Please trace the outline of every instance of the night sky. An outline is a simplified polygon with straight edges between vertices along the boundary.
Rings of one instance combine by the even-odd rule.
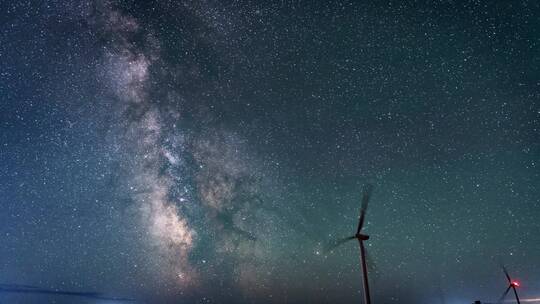
[[[495,303],[507,286],[500,262],[522,283],[519,292],[523,298],[540,298],[540,2],[536,1],[197,1],[51,1],[7,0],[0,3],[0,303],[126,303],[254,303],[362,303],[362,291],[358,244],[351,242],[328,252],[328,244],[355,233],[363,186],[374,185],[366,220],[373,303],[470,303],[476,299]]]

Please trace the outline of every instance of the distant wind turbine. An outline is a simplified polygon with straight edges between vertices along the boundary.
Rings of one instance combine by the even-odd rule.
[[[366,212],[373,188],[373,186],[368,184],[364,187],[362,200],[359,219],[356,234],[352,236],[337,240],[334,244],[326,250],[331,251],[337,247],[351,240],[357,239],[359,243],[360,249],[361,267],[363,275],[364,302],[366,304],[371,304],[371,301],[369,287],[367,266],[366,259],[366,250],[364,245],[364,241],[368,240],[369,236],[362,233],[362,229],[364,225]]]
[[[498,302],[499,303],[501,303],[507,295],[511,289],[513,290],[515,297],[517,303],[520,304],[520,300],[517,292],[516,287],[519,287],[520,285],[518,281],[512,280],[506,268],[502,265],[501,266],[506,277],[508,281],[508,285],[509,284],[506,290],[501,297]]]

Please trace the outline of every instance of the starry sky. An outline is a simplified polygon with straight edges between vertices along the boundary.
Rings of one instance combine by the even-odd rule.
[[[329,252],[326,245],[355,233],[363,185],[374,185],[364,231],[372,237],[366,242],[373,302],[378,303],[469,303],[477,299],[494,303],[507,287],[499,262],[519,281],[522,298],[540,298],[540,1],[222,1],[210,0],[146,1],[85,0],[39,1],[2,1],[0,15],[0,303],[362,303],[358,244],[349,243]]]

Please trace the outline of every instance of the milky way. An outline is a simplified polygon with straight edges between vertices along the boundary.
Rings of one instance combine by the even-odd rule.
[[[0,39],[0,259],[0,301],[8,303],[72,303],[78,294],[83,304],[108,299],[131,299],[144,303],[359,303],[362,296],[357,244],[346,244],[328,253],[325,247],[354,232],[363,185],[370,182],[375,187],[366,223],[372,292],[377,303],[413,303],[495,301],[506,288],[498,263],[504,263],[521,282],[520,291],[526,299],[538,298],[540,250],[539,97],[539,3],[532,1],[513,3],[446,2],[426,3],[335,1],[94,1],[51,1],[40,4],[24,1],[2,4]]]
[[[166,285],[183,292],[202,285],[208,277],[217,276],[218,280],[228,288],[241,290],[246,297],[271,287],[268,281],[273,271],[267,265],[277,257],[271,246],[272,233],[278,233],[284,227],[271,227],[272,211],[265,211],[259,189],[267,177],[263,173],[256,156],[250,155],[249,148],[243,139],[233,132],[214,128],[195,135],[174,124],[183,117],[183,107],[174,107],[174,101],[154,99],[151,94],[154,90],[162,90],[153,86],[152,66],[166,64],[160,57],[158,44],[150,31],[145,31],[133,17],[112,8],[109,2],[99,7],[99,18],[94,24],[101,33],[110,37],[111,44],[104,45],[100,74],[118,101],[117,109],[119,117],[127,121],[116,125],[113,138],[124,155],[120,162],[127,170],[122,178],[131,192],[136,215],[143,230],[141,241],[149,243],[148,255],[159,257],[155,264],[159,279]],[[190,260],[190,253],[199,241],[204,241],[204,234],[212,240],[212,254],[201,270]],[[182,209],[189,209],[200,214],[208,226],[195,228]],[[191,159],[194,166],[189,174],[188,164]],[[142,39],[142,47],[135,44],[136,39]],[[187,188],[191,174],[193,188]]]

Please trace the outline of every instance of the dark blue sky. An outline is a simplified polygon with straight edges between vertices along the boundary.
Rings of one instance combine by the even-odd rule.
[[[10,1],[0,4],[0,285],[0,303],[101,303],[130,298],[142,303],[360,303],[361,279],[357,246],[349,243],[328,254],[323,248],[337,239],[354,233],[363,185],[371,182],[375,187],[367,217],[373,298],[376,303],[466,303],[478,299],[495,302],[506,287],[501,262],[523,283],[519,291],[526,298],[540,298],[540,199],[540,32],[540,5],[535,1],[505,2],[458,1],[374,2],[347,1]]]

